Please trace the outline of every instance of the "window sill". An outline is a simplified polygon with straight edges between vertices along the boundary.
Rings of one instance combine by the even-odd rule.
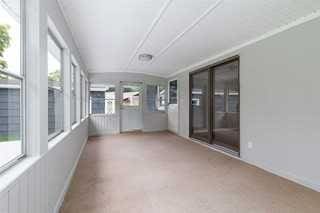
[[[69,130],[67,131],[65,131],[61,133],[52,139],[48,142],[48,150],[50,150],[62,141],[68,136],[71,131]]]
[[[35,157],[26,157],[16,164],[6,171],[3,172],[0,176],[0,194],[4,192],[5,191],[7,191],[14,185],[18,178],[19,178],[27,172],[41,157],[39,156]]]

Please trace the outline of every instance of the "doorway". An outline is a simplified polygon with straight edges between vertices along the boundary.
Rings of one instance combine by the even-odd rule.
[[[213,145],[219,149],[239,155],[240,151],[240,99],[239,76],[239,57],[235,57],[210,66],[206,68],[190,73],[190,137],[200,140]]]
[[[121,82],[120,85],[121,92],[120,115],[120,122],[121,132],[125,132],[138,131],[142,130],[143,126],[142,117],[142,106],[143,88],[143,84],[141,83],[125,82]]]

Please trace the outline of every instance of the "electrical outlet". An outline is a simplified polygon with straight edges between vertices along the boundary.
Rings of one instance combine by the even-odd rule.
[[[252,149],[253,147],[253,142],[249,141],[248,144],[248,149]]]

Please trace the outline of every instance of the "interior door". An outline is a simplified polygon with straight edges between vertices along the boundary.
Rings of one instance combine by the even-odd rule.
[[[169,90],[168,88],[169,93],[169,97],[168,114],[168,130],[172,132],[178,134],[179,128],[179,122],[178,97],[178,81],[176,80],[171,80],[173,81],[169,81]]]
[[[121,97],[120,116],[121,132],[137,131],[142,130],[143,125],[142,118],[142,107],[143,87],[143,83],[121,82]]]

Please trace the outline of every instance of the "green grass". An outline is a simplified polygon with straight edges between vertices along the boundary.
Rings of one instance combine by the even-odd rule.
[[[0,135],[0,143],[3,142],[7,142],[20,140],[20,137],[19,136],[11,135],[5,136],[7,135]]]

